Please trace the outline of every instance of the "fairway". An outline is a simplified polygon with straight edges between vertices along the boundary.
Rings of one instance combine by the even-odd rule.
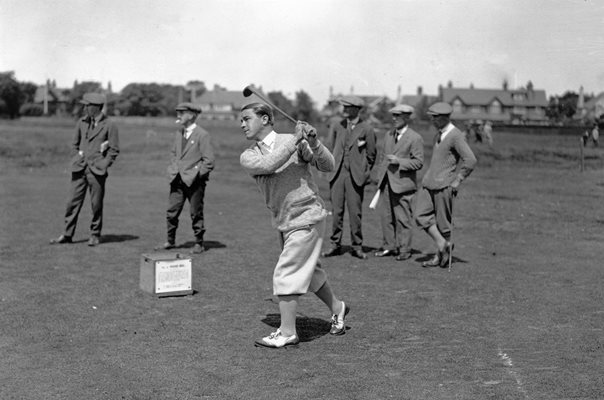
[[[344,255],[323,260],[333,288],[351,307],[345,336],[329,336],[329,310],[312,294],[301,298],[297,328],[301,341],[299,347],[274,350],[253,347],[253,341],[279,326],[279,310],[272,298],[271,274],[279,253],[278,238],[255,182],[239,167],[239,155],[248,145],[236,122],[200,123],[211,133],[216,151],[216,167],[207,186],[205,202],[207,252],[193,256],[193,296],[157,298],[139,289],[140,257],[165,239],[165,209],[168,195],[167,166],[173,123],[172,119],[117,119],[122,152],[108,174],[102,244],[92,248],[86,246],[90,216],[89,197],[84,204],[73,244],[50,246],[48,240],[61,234],[69,184],[67,165],[73,121],[42,119],[0,122],[0,399],[426,399],[604,399],[604,149],[585,148],[585,171],[580,173],[578,136],[494,132],[495,148],[469,143],[479,159],[475,171],[463,184],[455,203],[454,232],[455,251],[453,269],[423,269],[420,264],[433,253],[432,242],[423,231],[415,231],[413,257],[405,262],[371,257],[364,261]],[[372,253],[382,244],[377,213],[367,208],[376,186],[370,186],[365,195],[363,223],[365,250]],[[176,251],[187,252],[193,243],[187,204],[180,218]],[[425,139],[426,165],[430,158],[432,129],[417,127]],[[317,176],[322,195],[328,200],[328,183]],[[346,222],[343,244],[350,244]]]

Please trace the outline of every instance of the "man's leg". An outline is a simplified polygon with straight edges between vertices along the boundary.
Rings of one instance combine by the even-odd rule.
[[[280,326],[279,328],[283,335],[287,337],[297,334],[296,329],[296,314],[297,310],[298,302],[300,295],[281,295],[276,297],[278,297],[281,320]]]
[[[190,202],[190,214],[192,222],[192,226],[196,243],[202,246],[205,231],[204,220],[204,199],[207,180],[205,179],[197,178],[194,182],[192,186],[187,189],[189,202]]]
[[[85,196],[88,185],[84,171],[77,172],[72,172],[70,191],[70,198],[67,203],[65,215],[65,227],[64,236],[71,238],[74,236],[78,218]]]
[[[362,251],[363,238],[362,227],[362,207],[364,191],[364,186],[357,186],[353,181],[352,176],[348,175],[346,182],[346,201],[350,225],[351,243],[353,250],[352,254],[361,258],[365,258],[366,256]]]
[[[86,170],[86,177],[89,187],[92,212],[92,219],[90,227],[90,231],[91,237],[99,238],[102,230],[103,208],[104,197],[105,189],[106,175],[102,176],[93,174],[87,167]]]
[[[175,244],[175,237],[179,222],[179,217],[184,205],[185,197],[183,187],[185,185],[180,178],[180,175],[170,184],[169,203],[166,215],[167,219],[167,242],[171,244]]]
[[[393,203],[392,202],[393,194],[388,183],[386,184],[382,192],[380,208],[380,217],[383,240],[383,250],[393,251],[396,250],[396,238],[395,234],[396,230],[396,219],[392,207]]]
[[[413,221],[412,206],[412,202],[414,197],[414,193],[398,194],[393,194],[393,212],[395,217],[397,244],[401,255],[411,254]]]

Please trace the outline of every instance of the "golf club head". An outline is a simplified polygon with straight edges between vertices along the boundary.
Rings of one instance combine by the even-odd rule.
[[[248,97],[252,95],[254,92],[252,88],[254,87],[252,85],[248,85],[243,89],[243,93],[244,97]]]

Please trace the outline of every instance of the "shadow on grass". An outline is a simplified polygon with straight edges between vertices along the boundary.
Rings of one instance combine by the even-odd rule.
[[[117,234],[108,234],[106,235],[102,235],[100,241],[102,243],[112,243],[123,242],[133,240],[135,240],[139,238],[139,236],[124,234],[121,235]]]
[[[296,329],[301,342],[309,342],[319,338],[329,333],[331,327],[330,322],[322,319],[298,315],[296,319]],[[261,321],[275,329],[280,327],[280,314],[268,314]]]
[[[204,248],[207,249],[226,248],[227,246],[221,242],[204,240],[203,245]],[[191,248],[195,245],[196,241],[188,241],[186,242],[181,244],[175,247],[178,248]]]
[[[415,261],[419,262],[419,263],[430,260],[434,257],[435,253],[431,253],[429,254],[425,254],[422,256],[415,259]],[[452,258],[452,264],[458,263],[467,264],[468,262],[467,260],[454,256]]]

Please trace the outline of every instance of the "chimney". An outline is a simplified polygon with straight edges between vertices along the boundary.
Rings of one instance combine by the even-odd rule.
[[[423,94],[423,88],[422,86],[418,86],[417,89],[417,94],[418,96],[422,96]]]
[[[504,79],[502,86],[502,87],[504,91],[508,91],[508,80],[506,79]]]

